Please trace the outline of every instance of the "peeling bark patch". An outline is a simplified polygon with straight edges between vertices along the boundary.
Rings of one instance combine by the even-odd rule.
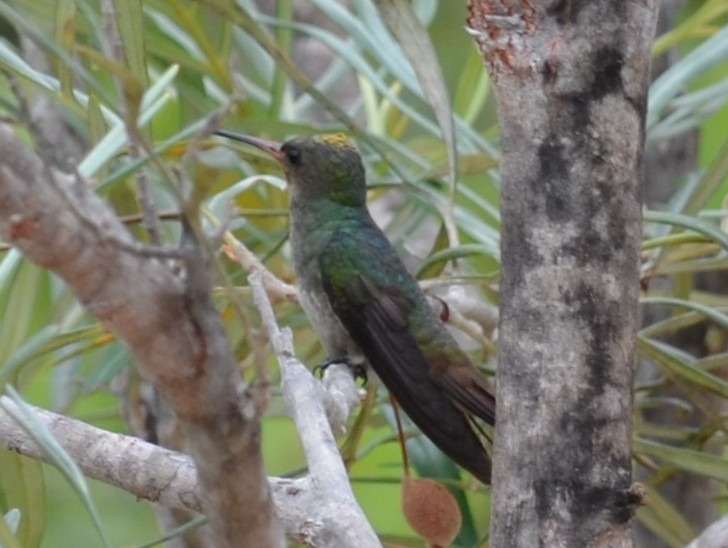
[[[10,229],[10,241],[15,242],[23,239],[27,239],[37,232],[37,225],[35,220],[18,214],[10,215],[9,223]]]

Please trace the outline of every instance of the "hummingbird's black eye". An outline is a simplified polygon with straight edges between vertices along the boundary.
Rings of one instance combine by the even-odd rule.
[[[302,157],[301,151],[298,147],[294,146],[285,147],[283,151],[285,155],[287,161],[290,165],[295,166],[299,165],[301,161],[301,155]]]

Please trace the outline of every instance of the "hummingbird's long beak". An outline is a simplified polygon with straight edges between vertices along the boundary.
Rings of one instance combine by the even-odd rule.
[[[281,144],[275,141],[268,140],[240,133],[228,131],[229,130],[219,129],[214,133],[217,135],[241,142],[251,145],[267,153],[280,162],[283,163],[284,158],[281,149]]]

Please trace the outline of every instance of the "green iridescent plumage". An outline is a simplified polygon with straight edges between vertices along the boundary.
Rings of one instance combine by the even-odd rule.
[[[490,461],[472,417],[494,425],[495,417],[495,400],[485,379],[472,364],[429,305],[418,284],[407,271],[388,240],[372,219],[366,206],[365,174],[359,153],[349,140],[340,134],[297,138],[280,145],[254,138],[224,132],[226,136],[246,142],[265,150],[281,162],[291,189],[291,242],[301,304],[331,357],[369,364],[415,424],[448,456],[486,483],[490,482]]]

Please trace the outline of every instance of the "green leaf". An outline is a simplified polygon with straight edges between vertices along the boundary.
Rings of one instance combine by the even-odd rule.
[[[698,387],[717,394],[722,397],[728,398],[728,383],[698,367],[695,363],[695,359],[686,353],[664,343],[646,338],[638,335],[637,340],[637,348],[640,353],[676,376]]]
[[[644,453],[656,458],[665,463],[678,468],[682,471],[719,480],[728,484],[728,461],[723,457],[680,447],[671,446],[635,437],[633,441],[633,451],[640,453]]]
[[[637,517],[641,523],[671,547],[676,548],[682,548],[695,537],[694,531],[677,509],[654,488],[648,487],[647,504],[637,510]]]
[[[397,38],[416,74],[426,98],[432,107],[439,125],[448,151],[449,169],[449,180],[453,197],[457,171],[457,155],[451,105],[447,89],[437,56],[426,29],[417,17],[408,1],[402,0],[377,0],[377,4],[385,20]]]
[[[690,39],[699,38],[712,34],[719,23],[715,21],[717,19],[728,11],[728,4],[723,0],[708,0],[701,3],[692,15],[676,27],[663,34],[654,41],[652,52],[655,58],[683,42]]]
[[[50,51],[68,66],[73,67],[73,73],[76,78],[80,78],[89,89],[99,96],[106,96],[105,91],[71,55],[65,51],[51,38],[6,2],[0,2],[0,15],[11,21],[30,37]],[[29,80],[44,89],[51,92],[52,96],[63,99],[62,86],[59,80],[34,68],[4,42],[0,41],[0,66]],[[81,117],[84,109],[87,105],[88,95],[73,87],[73,102],[63,101],[64,106],[69,107]],[[111,122],[119,119],[113,108],[115,104],[111,101],[106,101],[103,109],[104,115]]]
[[[76,8],[74,0],[57,0],[55,8],[55,19],[54,23],[55,31],[55,39],[59,46],[68,51],[72,50],[75,37],[75,22]],[[65,63],[61,62],[56,64],[57,68],[58,76],[61,86],[62,93],[68,97],[73,97],[73,74],[70,66]]]
[[[16,508],[16,515],[22,517],[13,529],[13,533],[19,543],[18,546],[25,546],[32,547],[39,546],[46,526],[46,507],[44,477],[41,463],[9,451],[0,450],[0,492],[3,496],[5,503]]]
[[[682,329],[695,325],[704,321],[705,315],[697,312],[685,312],[687,313],[674,314],[669,317],[646,326],[637,333],[644,338],[655,338],[659,336],[667,335],[675,333]]]
[[[458,246],[445,248],[430,255],[425,262],[420,268],[416,276],[419,279],[434,277],[440,274],[448,262],[461,258],[477,255],[483,255],[490,256],[490,251],[487,247],[477,244],[463,244]]]
[[[644,220],[648,222],[667,224],[697,232],[706,236],[721,246],[724,250],[728,251],[728,235],[722,231],[712,223],[696,217],[684,214],[672,212],[648,210],[644,212]]]
[[[654,81],[650,89],[647,122],[648,131],[660,118],[671,100],[679,94],[682,90],[699,76],[717,64],[724,61],[728,56],[728,27],[725,27],[697,47],[678,63],[667,70]]]
[[[139,82],[142,87],[146,88],[148,84],[144,38],[145,33],[142,16],[142,6],[140,0],[114,0],[114,13],[120,41],[124,52],[125,64],[130,72]]]
[[[78,167],[79,173],[86,177],[92,177],[112,158],[121,151],[126,144],[128,139],[124,123],[119,120],[87,155]],[[143,127],[150,122],[153,117],[172,97],[169,87],[179,71],[179,66],[175,65],[166,70],[144,94],[138,121],[138,127]]]
[[[689,196],[687,201],[682,209],[685,213],[692,214],[696,214],[708,201],[722,185],[728,176],[728,139],[726,139],[717,154],[715,160],[711,164]]]
[[[454,111],[460,115],[465,122],[471,124],[476,121],[487,101],[490,90],[490,77],[484,67],[484,62],[479,52],[474,47],[468,55],[464,64],[458,83],[454,101]]]
[[[707,318],[713,321],[722,327],[728,329],[728,315],[710,306],[703,305],[694,301],[683,299],[667,297],[641,297],[639,303],[646,304],[650,304],[674,306],[690,309],[701,314]]]
[[[17,392],[10,385],[5,388],[11,400],[18,406],[17,410],[6,405],[0,399],[0,405],[35,442],[43,450],[49,461],[58,468],[82,501],[90,515],[104,546],[109,548],[112,546],[95,504],[92,499],[85,478],[71,457],[54,437],[46,425],[36,419],[31,409]]]

